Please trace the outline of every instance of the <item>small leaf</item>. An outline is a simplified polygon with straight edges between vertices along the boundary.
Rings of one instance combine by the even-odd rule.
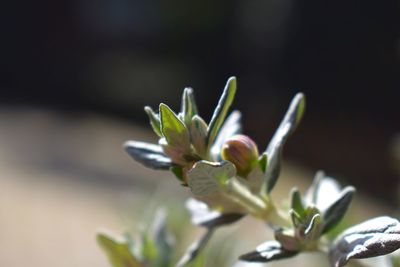
[[[206,153],[207,147],[206,148],[207,130],[207,125],[202,118],[197,115],[196,115],[191,119],[190,130],[191,142],[197,153],[204,158],[206,157]]]
[[[368,220],[362,223],[348,229],[336,238],[330,250],[330,261],[332,267],[340,267],[345,265],[351,259],[360,259],[379,256],[388,254],[400,248],[400,225],[399,221],[390,217],[384,216]]]
[[[148,116],[150,120],[150,123],[155,133],[160,137],[162,137],[161,128],[161,123],[158,115],[154,112],[150,106],[145,106],[145,108],[144,109]]]
[[[144,267],[132,254],[129,248],[129,243],[123,238],[117,239],[105,233],[97,233],[97,241],[98,243],[108,256],[110,262],[113,267]]]
[[[195,199],[191,198],[186,201],[186,207],[190,213],[191,217],[191,222],[195,225],[201,226],[209,228],[229,224],[235,222],[240,219],[245,215],[237,213],[222,213],[216,210],[211,210],[205,203]]]
[[[306,243],[310,241],[314,241],[318,239],[320,237],[322,228],[321,221],[321,215],[319,214],[315,214],[312,218],[309,224],[304,233],[305,235]]]
[[[326,233],[339,223],[344,216],[350,204],[352,199],[355,192],[355,188],[351,186],[349,186],[344,189],[343,190],[340,195],[335,202],[330,205],[328,209],[323,212],[323,220],[324,226],[322,232],[322,233]]]
[[[155,169],[168,170],[172,165],[171,159],[165,154],[160,146],[143,142],[135,141],[128,141],[124,143],[124,148],[129,155],[134,159],[142,164],[147,167]]]
[[[236,171],[235,166],[231,163],[227,161],[218,162],[198,161],[188,173],[188,184],[193,194],[199,196],[204,196],[214,194],[220,192],[220,187],[224,185],[228,179],[236,175]]]
[[[182,97],[182,102],[181,106],[182,108],[181,113],[183,114],[183,118],[186,125],[189,126],[191,123],[193,116],[197,115],[198,113],[192,88],[187,87],[186,89],[185,87]]]
[[[297,188],[293,188],[291,192],[291,209],[292,209],[301,217],[299,218],[303,218],[305,214],[305,210],[303,205],[300,193],[298,189]]]
[[[170,169],[170,170],[178,179],[179,180],[184,183],[186,183],[183,176],[183,167],[179,166],[172,166]]]
[[[291,217],[292,223],[295,228],[298,228],[301,224],[302,226],[303,220],[303,219],[297,212],[292,209],[291,210],[290,208],[289,213]]]
[[[161,131],[166,140],[169,145],[180,149],[189,152],[190,150],[190,140],[189,133],[185,125],[178,117],[168,106],[164,104],[160,104]]]
[[[229,108],[233,101],[236,91],[236,78],[234,77],[229,78],[225,87],[222,95],[214,112],[209,125],[208,132],[208,138],[207,143],[209,148],[212,146],[217,135],[220,129],[220,128],[224,121]]]
[[[280,243],[276,241],[269,241],[267,242],[262,244],[257,247],[255,251],[245,254],[239,257],[240,260],[251,262],[267,262],[275,260],[289,258],[294,256],[299,253],[295,251],[289,251],[285,250],[282,248]]]
[[[281,155],[283,148],[283,146],[290,135],[297,127],[301,119],[304,112],[305,106],[305,101],[303,93],[298,93],[291,102],[290,106],[276,132],[275,133],[266,150],[268,157],[268,166],[267,170],[265,174],[266,182],[266,189],[267,193],[271,192],[277,181],[280,171],[281,159]]]
[[[337,181],[333,178],[327,177],[323,171],[318,171],[316,174],[312,184],[307,191],[305,195],[305,200],[309,205],[313,204],[317,206],[322,211],[326,210],[332,203],[336,201],[338,197],[341,192],[341,187]]]
[[[263,173],[265,173],[267,168],[268,161],[268,157],[266,153],[262,153],[264,154],[261,154],[258,160],[258,163]]]
[[[188,265],[189,263],[193,261],[202,250],[208,242],[212,236],[214,232],[214,228],[208,228],[196,241],[192,243],[186,251],[185,253],[176,265],[176,267],[184,267]]]
[[[241,119],[241,115],[240,111],[235,110],[228,116],[221,128],[219,132],[211,149],[211,154],[213,155],[213,159],[217,161],[221,160],[221,155],[220,155],[222,147],[225,141],[226,140],[231,137],[237,134],[241,134],[242,129],[240,121]]]

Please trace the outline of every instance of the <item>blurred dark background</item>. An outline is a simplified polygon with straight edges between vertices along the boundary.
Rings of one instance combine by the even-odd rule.
[[[142,107],[147,104],[155,106],[164,101],[177,110],[180,100],[180,94],[185,86],[194,87],[202,115],[209,119],[227,78],[232,75],[238,76],[238,92],[234,107],[243,111],[245,131],[264,147],[285,111],[292,96],[300,90],[307,95],[307,111],[302,125],[286,146],[285,157],[314,170],[320,169],[358,187],[362,191],[373,193],[395,205],[399,178],[398,165],[392,148],[400,129],[399,93],[400,87],[400,4],[398,0],[326,1],[271,0],[267,1],[196,1],[78,0],[61,1],[10,1],[2,11],[0,102],[5,107],[37,107],[64,112],[72,116],[93,112],[145,125],[147,119]]]

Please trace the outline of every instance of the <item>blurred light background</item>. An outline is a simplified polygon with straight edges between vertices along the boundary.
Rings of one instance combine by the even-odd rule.
[[[131,162],[121,149],[121,143],[128,139],[154,140],[155,136],[146,131],[147,118],[143,110],[144,104],[156,107],[162,101],[177,109],[183,87],[194,87],[201,114],[209,119],[227,78],[233,75],[238,76],[238,91],[234,106],[243,111],[245,132],[264,148],[284,113],[292,96],[302,90],[307,96],[307,111],[301,126],[288,143],[284,155],[296,172],[290,176],[310,182],[314,171],[321,169],[342,181],[356,186],[361,193],[369,194],[392,206],[399,206],[397,197],[400,159],[400,92],[400,2],[396,0],[374,1],[298,1],[294,0],[242,1],[143,1],[131,0],[65,1],[43,1],[7,2],[1,15],[0,144],[1,173],[0,210],[0,265],[13,267],[29,260],[31,266],[108,266],[93,240],[96,227],[104,224],[118,232],[130,223],[131,211],[142,203],[131,195],[143,194],[143,187],[153,192],[160,178],[172,183],[171,191],[179,191],[169,175],[151,172]],[[49,243],[56,248],[69,251],[67,259],[59,259],[58,254],[48,250]],[[79,246],[90,248],[88,254],[81,253]],[[25,259],[20,258],[22,251],[28,252]]]

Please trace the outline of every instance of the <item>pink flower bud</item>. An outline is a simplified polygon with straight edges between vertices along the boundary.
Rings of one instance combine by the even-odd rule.
[[[238,175],[245,177],[247,176],[257,162],[259,154],[258,150],[256,145],[252,139],[245,135],[236,135],[226,140],[222,148],[221,153],[222,159],[227,160],[233,163],[237,170]]]

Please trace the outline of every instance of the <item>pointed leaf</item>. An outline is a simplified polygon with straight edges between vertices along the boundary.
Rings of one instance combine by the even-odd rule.
[[[97,241],[98,243],[108,256],[110,262],[113,267],[144,267],[132,254],[129,248],[129,244],[125,239],[121,238],[122,239],[117,239],[105,233],[97,233]]]
[[[225,184],[227,180],[236,175],[236,171],[235,166],[231,163],[227,161],[218,162],[198,161],[188,173],[188,184],[193,194],[199,196],[204,196],[213,194],[217,193],[221,191],[221,187]]]
[[[343,232],[334,242],[329,254],[332,267],[340,267],[345,265],[351,259],[359,259],[379,256],[388,254],[400,248],[400,225],[399,221],[390,217],[384,216],[375,218],[374,218],[352,227]]]
[[[321,221],[321,215],[319,214],[315,214],[312,218],[309,224],[304,233],[305,235],[306,242],[309,241],[314,241],[318,239],[320,237],[322,228]]]
[[[303,218],[305,214],[305,210],[303,205],[301,196],[299,191],[297,188],[293,188],[291,192],[291,209],[292,209],[301,217],[299,218]]]
[[[242,129],[240,121],[241,119],[241,115],[240,111],[235,110],[229,115],[219,131],[217,136],[213,145],[212,144],[211,152],[215,160],[220,160],[220,155],[222,147],[225,141],[229,138],[237,134],[241,133]]]
[[[155,133],[160,137],[162,137],[161,128],[161,123],[158,114],[157,114],[153,111],[151,107],[147,106],[146,105],[144,109],[148,116],[150,120],[150,123]]]
[[[216,210],[210,209],[205,203],[195,199],[191,198],[186,201],[186,207],[190,213],[191,217],[191,222],[195,225],[206,227],[210,228],[232,223],[240,219],[245,215],[237,213],[222,213]]]
[[[305,200],[309,205],[314,204],[322,211],[326,210],[332,203],[336,201],[338,197],[341,192],[341,187],[337,181],[333,178],[326,176],[323,171],[318,171],[316,174],[312,184],[307,191],[305,195]]]
[[[266,153],[265,153],[261,154],[261,155],[258,160],[258,163],[263,173],[265,173],[267,168],[268,161],[268,157]]]
[[[179,180],[184,183],[187,183],[184,180],[183,171],[183,167],[179,166],[172,166],[170,169],[170,170],[175,176]]]
[[[186,125],[189,126],[193,117],[193,116],[198,114],[197,107],[195,101],[193,90],[192,88],[187,87],[186,89],[185,87],[182,97],[182,105],[181,103],[182,108],[181,113],[183,114],[183,118]]]
[[[233,101],[236,91],[236,78],[234,77],[229,78],[225,87],[222,95],[215,110],[210,122],[208,130],[208,138],[207,143],[210,148],[212,146],[223,122],[224,122],[227,112]]]
[[[167,142],[171,146],[179,148],[184,151],[190,151],[190,140],[189,133],[185,125],[178,117],[168,106],[164,104],[160,104],[161,131]]]
[[[282,248],[280,243],[276,241],[269,241],[267,242],[262,244],[257,247],[255,251],[245,254],[239,257],[240,260],[251,262],[267,262],[275,260],[283,259],[288,258],[295,256],[298,252],[285,250]]]
[[[207,125],[202,118],[197,115],[196,115],[192,118],[191,122],[190,127],[191,142],[195,149],[198,154],[204,158],[206,157],[206,153],[207,147],[206,143],[207,135]]]
[[[265,176],[267,185],[266,186],[266,191],[269,193],[274,187],[280,173],[281,157],[283,146],[290,135],[297,127],[301,119],[304,112],[305,106],[305,101],[303,93],[298,93],[293,99],[287,112],[269,144],[266,150],[268,157],[268,167]]]
[[[349,186],[344,189],[343,190],[338,198],[327,210],[323,212],[323,220],[324,226],[322,232],[323,233],[325,233],[332,229],[337,223],[339,223],[344,216],[350,204],[352,199],[355,192],[355,188],[351,186]]]
[[[171,158],[167,157],[160,146],[153,144],[143,142],[135,141],[128,141],[124,143],[124,148],[129,155],[134,159],[142,164],[147,167],[155,169],[168,170],[172,165]]]

